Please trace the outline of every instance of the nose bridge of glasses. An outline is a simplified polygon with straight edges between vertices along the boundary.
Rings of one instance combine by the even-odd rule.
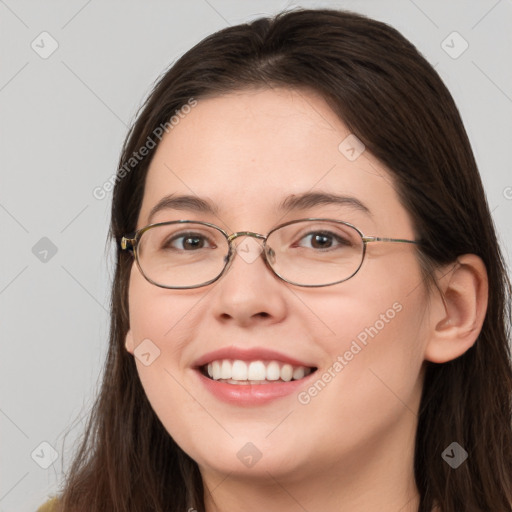
[[[247,231],[240,232],[235,232],[228,237],[228,242],[234,249],[231,253],[233,257],[236,252],[246,263],[252,263],[264,252],[267,236],[258,233]],[[241,240],[235,245],[231,243],[240,237],[249,237],[249,239]],[[233,259],[228,257],[226,260],[226,265],[229,259]],[[263,243],[256,241],[260,239]]]
[[[236,232],[229,235],[228,240],[230,243],[237,238],[241,237],[242,236],[247,236],[259,239],[265,240],[267,237],[261,234],[253,232],[247,231],[243,231],[241,232]]]

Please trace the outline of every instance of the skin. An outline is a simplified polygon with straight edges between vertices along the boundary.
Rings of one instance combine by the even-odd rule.
[[[462,255],[454,267],[439,269],[439,284],[446,297],[426,292],[414,246],[406,244],[371,243],[361,270],[347,282],[321,288],[305,288],[291,285],[275,277],[260,258],[249,264],[237,254],[228,272],[218,282],[194,290],[170,290],[153,286],[132,266],[129,291],[130,328],[125,347],[131,353],[148,337],[162,352],[148,367],[136,359],[139,375],[151,405],[171,436],[198,464],[204,481],[207,512],[326,510],[404,512],[417,510],[419,498],[413,475],[414,440],[423,379],[424,360],[443,363],[462,355],[475,341],[485,316],[487,283],[484,265],[475,255]],[[151,162],[137,228],[147,225],[150,209],[166,194],[192,194],[212,200],[220,209],[217,216],[191,211],[166,210],[157,213],[152,222],[184,219],[209,221],[230,232],[247,230],[265,234],[275,225],[289,220],[315,216],[346,220],[368,235],[415,239],[411,218],[398,199],[391,173],[367,151],[351,162],[337,148],[349,132],[321,97],[308,90],[269,89],[241,91],[217,98],[203,99],[163,138]],[[274,349],[319,367],[319,376],[344,354],[361,331],[372,325],[396,302],[402,309],[307,405],[300,404],[295,393],[260,406],[242,407],[221,402],[202,386],[191,364],[204,353],[231,345]],[[274,208],[285,196],[315,190],[329,191],[356,197],[371,210],[371,216],[348,206],[321,205],[283,215]],[[263,454],[253,467],[243,465],[236,454],[249,441]]]

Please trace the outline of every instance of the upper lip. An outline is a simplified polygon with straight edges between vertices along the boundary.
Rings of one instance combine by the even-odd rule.
[[[193,362],[193,366],[197,368],[201,367],[213,361],[227,359],[235,360],[252,361],[258,360],[277,361],[287,363],[295,366],[314,367],[314,365],[304,362],[281,353],[277,351],[256,347],[248,349],[244,349],[233,346],[230,346],[206,353]]]

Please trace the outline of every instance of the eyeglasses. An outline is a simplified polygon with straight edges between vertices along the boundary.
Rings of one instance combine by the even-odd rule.
[[[245,231],[228,234],[220,227],[206,222],[183,220],[151,224],[135,232],[132,237],[122,237],[121,248],[132,252],[141,273],[151,283],[162,288],[177,289],[199,288],[215,282],[226,272],[236,252],[249,263],[254,261],[254,248],[263,257],[267,266],[277,277],[290,284],[305,287],[318,287],[334,285],[346,281],[355,275],[361,267],[366,253],[366,245],[371,242],[388,242],[416,244],[420,241],[366,236],[358,228],[344,221],[320,218],[308,218],[288,222],[275,227],[266,235]],[[253,242],[245,244],[243,250],[241,242],[235,249],[232,241],[243,236],[252,237]],[[248,250],[251,244],[253,251]]]

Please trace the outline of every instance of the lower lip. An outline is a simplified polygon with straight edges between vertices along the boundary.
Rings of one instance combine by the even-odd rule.
[[[249,384],[232,384],[221,382],[205,377],[200,370],[195,370],[204,386],[215,396],[222,401],[239,406],[248,406],[261,405],[285,396],[291,395],[308,382],[315,372],[299,380],[286,382],[279,382],[253,385]]]

